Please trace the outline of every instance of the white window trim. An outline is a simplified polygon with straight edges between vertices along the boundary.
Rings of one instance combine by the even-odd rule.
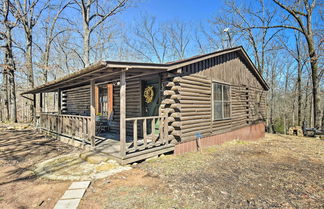
[[[212,120],[214,121],[218,121],[227,120],[231,119],[232,111],[232,107],[231,94],[231,86],[230,84],[216,81],[213,81],[212,84]],[[222,99],[221,101],[217,100],[219,101],[217,102],[222,102],[222,118],[220,118],[216,119],[215,116],[214,111],[215,113],[214,102],[215,102],[214,95],[214,84],[218,84],[222,85]],[[226,102],[229,102],[230,106],[229,111],[229,117],[225,118],[224,115],[224,93],[223,86],[228,86],[229,88],[229,100]]]

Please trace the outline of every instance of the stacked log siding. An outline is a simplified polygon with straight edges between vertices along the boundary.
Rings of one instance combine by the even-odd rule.
[[[181,124],[181,141],[186,141],[195,139],[197,133],[201,133],[203,137],[205,137],[238,129],[258,122],[265,119],[265,103],[266,93],[258,80],[250,69],[246,65],[238,53],[233,52],[195,63],[182,67],[182,76],[178,78],[181,88],[180,94],[181,112],[181,119],[179,123]],[[230,85],[231,99],[231,116],[229,119],[217,120],[213,120],[212,82],[222,83]]]
[[[87,87],[84,87],[69,89],[63,92],[64,104],[63,103],[64,108],[64,112],[69,114],[84,115],[90,115],[90,90],[89,86],[85,86]]]

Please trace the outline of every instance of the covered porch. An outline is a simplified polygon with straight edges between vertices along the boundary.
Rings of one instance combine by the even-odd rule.
[[[161,110],[161,86],[157,87],[154,92],[156,98],[157,111],[147,111],[151,106],[144,104],[142,84],[154,79],[161,81],[163,74],[166,70],[165,66],[155,65],[150,65],[135,63],[131,63],[103,62],[88,67],[82,70],[24,93],[25,94],[34,94],[34,107],[39,106],[39,112],[35,115],[35,119],[37,127],[52,134],[61,139],[77,143],[82,147],[112,156],[123,163],[129,163],[151,157],[174,150],[174,145],[169,138],[168,121],[167,114]],[[43,105],[44,101],[43,94],[50,92],[55,92],[57,96],[57,111],[53,112],[43,112]],[[81,97],[86,95],[88,99],[89,103],[83,111],[70,111],[75,102],[86,102]],[[106,102],[104,106],[100,103],[102,99],[99,95],[99,88],[102,88],[108,92],[104,101]],[[66,97],[65,93],[72,89],[77,90],[82,88],[90,93],[71,93]],[[74,102],[70,106],[66,107],[67,100],[75,98]]]

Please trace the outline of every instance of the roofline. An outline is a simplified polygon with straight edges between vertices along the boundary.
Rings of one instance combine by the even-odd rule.
[[[155,69],[160,70],[171,71],[182,67],[189,64],[218,56],[228,53],[237,51],[241,51],[248,63],[247,64],[253,69],[254,73],[258,78],[260,82],[266,90],[270,90],[268,85],[250,58],[247,53],[241,45],[236,47],[230,48],[201,55],[194,56],[186,59],[176,61],[163,64],[164,63],[154,63],[136,62],[114,61],[100,61],[93,64],[80,70],[62,77],[56,80],[48,82],[33,89],[21,93],[21,95],[33,93],[38,90],[67,81],[73,79],[98,71],[102,70],[104,68],[129,68],[127,69],[137,68],[154,70]]]

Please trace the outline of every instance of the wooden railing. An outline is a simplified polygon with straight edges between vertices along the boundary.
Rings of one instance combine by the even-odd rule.
[[[139,150],[143,150],[145,149],[169,144],[168,131],[168,125],[166,119],[166,117],[162,116],[153,116],[149,117],[144,117],[126,118],[126,123],[132,123],[133,127],[132,131],[133,135],[131,142],[128,142],[126,148],[126,154],[135,152]]]
[[[53,132],[57,134],[70,137],[76,139],[81,140],[85,143],[90,143],[90,123],[91,119],[89,116],[69,115],[62,114],[46,113],[41,113],[40,116],[39,125],[41,128],[51,132]]]

